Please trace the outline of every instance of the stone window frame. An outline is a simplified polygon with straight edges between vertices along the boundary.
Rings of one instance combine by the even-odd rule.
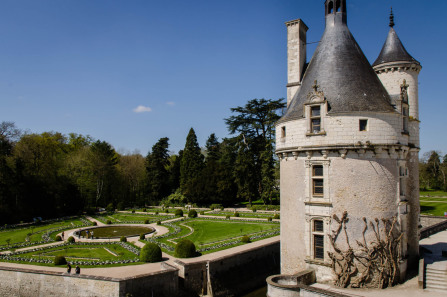
[[[359,119],[359,131],[362,132],[367,132],[369,129],[368,121],[369,123],[368,119]]]
[[[314,96],[310,101],[310,102],[304,104],[304,113],[305,117],[307,120],[306,136],[315,136],[326,135],[325,126],[325,120],[327,112],[327,102],[325,99],[318,96]],[[316,134],[312,129],[312,119],[316,119],[317,118],[321,119],[320,120],[320,129]],[[318,116],[312,116],[312,108],[314,108],[315,107],[320,107],[320,115]]]
[[[285,139],[286,137],[286,126],[281,126],[280,130],[281,128],[281,139]]]
[[[322,265],[326,266],[330,266],[330,259],[326,252],[330,250],[330,244],[328,235],[330,230],[330,216],[326,215],[306,215],[306,224],[305,233],[306,235],[305,240],[307,243],[307,254],[305,262],[312,264]],[[323,259],[319,258],[316,258],[315,250],[314,235],[323,236]],[[323,221],[323,231],[314,231],[314,225],[315,221]]]
[[[405,161],[401,161],[399,162],[398,163],[398,176],[399,180],[398,185],[399,188],[398,191],[400,199],[400,201],[405,200],[406,196],[406,188],[408,176],[408,169]]]
[[[308,184],[305,190],[305,202],[312,203],[317,203],[330,204],[331,202],[329,187],[329,180],[330,182],[329,174],[330,160],[322,159],[324,160],[317,159],[315,160],[306,160],[305,164],[306,168],[305,173],[305,177],[308,182]],[[313,175],[313,168],[315,165],[319,165],[323,166],[323,174],[322,178],[323,180],[323,195],[313,195],[313,181],[315,178]],[[316,177],[319,179],[321,177]]]

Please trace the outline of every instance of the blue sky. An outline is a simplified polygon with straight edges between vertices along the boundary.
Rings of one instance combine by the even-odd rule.
[[[14,121],[18,127],[32,132],[57,131],[66,134],[74,132],[109,142],[120,152],[132,152],[136,150],[145,155],[160,137],[169,137],[172,151],[182,150],[190,126],[195,129],[200,145],[204,145],[207,137],[213,132],[220,138],[229,136],[223,119],[231,115],[230,108],[242,105],[252,98],[286,98],[286,28],[283,22],[300,18],[309,26],[308,42],[319,41],[324,29],[324,0],[229,0],[225,1],[179,0],[164,1],[140,0],[1,0],[0,6],[0,121]],[[419,78],[422,153],[433,149],[447,154],[446,118],[447,102],[445,91],[447,61],[444,53],[447,46],[445,16],[447,1],[387,0],[366,1],[362,0],[348,0],[348,23],[351,31],[371,63],[376,59],[387,36],[389,8],[393,6],[397,33],[411,55],[422,63],[423,68]],[[308,46],[308,60],[316,45]]]

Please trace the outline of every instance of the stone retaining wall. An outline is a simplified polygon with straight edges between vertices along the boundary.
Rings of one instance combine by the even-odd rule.
[[[176,296],[178,293],[178,270],[171,266],[162,262],[160,271],[158,272],[126,278],[119,278],[99,277],[84,275],[78,275],[32,269],[28,269],[4,267],[0,267],[0,296],[19,297],[51,296],[86,297],[100,296],[103,297],[125,297],[127,293],[136,296]]]
[[[435,224],[431,224],[427,227],[422,228],[420,231],[420,240],[428,237],[432,235],[447,229],[447,219],[443,217],[431,217],[429,223],[430,222],[434,223]],[[422,221],[423,217],[421,215],[421,223]],[[425,220],[429,220],[428,218],[425,218]]]
[[[422,226],[422,228],[426,228],[437,224],[444,221],[447,221],[447,217],[437,216],[420,215],[420,223]]]
[[[214,297],[225,296],[238,296],[263,286],[266,278],[270,275],[279,273],[280,269],[280,245],[279,240],[277,241],[229,255],[207,261],[201,261],[186,263],[179,260],[175,261],[176,265],[179,270],[180,288],[193,294],[207,293],[208,283],[208,278],[207,269],[209,269],[209,276]]]

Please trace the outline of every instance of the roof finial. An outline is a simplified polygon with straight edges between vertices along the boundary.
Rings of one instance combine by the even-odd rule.
[[[390,17],[390,21],[389,25],[392,29],[393,28],[395,24],[394,21],[394,17],[392,9],[392,6],[391,8]]]

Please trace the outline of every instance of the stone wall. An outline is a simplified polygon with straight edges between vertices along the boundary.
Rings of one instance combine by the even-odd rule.
[[[447,221],[447,217],[433,216],[424,215],[420,215],[420,226],[421,224],[422,228],[426,228],[442,222]]]
[[[111,297],[123,297],[130,293],[134,296],[176,296],[178,293],[177,269],[162,262],[160,271],[155,273],[128,278],[97,277],[85,275],[77,275],[39,270],[0,267],[0,296],[19,297],[53,296],[94,297],[92,296]]]
[[[447,229],[447,219],[441,217],[437,217],[427,218],[427,216],[424,216],[424,221],[428,222],[426,223],[432,223],[427,227],[425,227],[420,230],[420,239],[423,239],[428,237],[439,232],[443,231]],[[421,222],[422,220],[422,215],[421,217]]]
[[[280,263],[280,246],[279,239],[277,241],[235,253],[226,255],[212,260],[191,262],[190,258],[187,263],[178,260],[174,262],[179,270],[180,284],[183,290],[192,294],[196,294],[207,293],[208,282],[207,284],[207,269],[209,269],[209,276],[214,297],[225,296],[239,296],[265,285],[265,279],[270,275],[279,273]]]

